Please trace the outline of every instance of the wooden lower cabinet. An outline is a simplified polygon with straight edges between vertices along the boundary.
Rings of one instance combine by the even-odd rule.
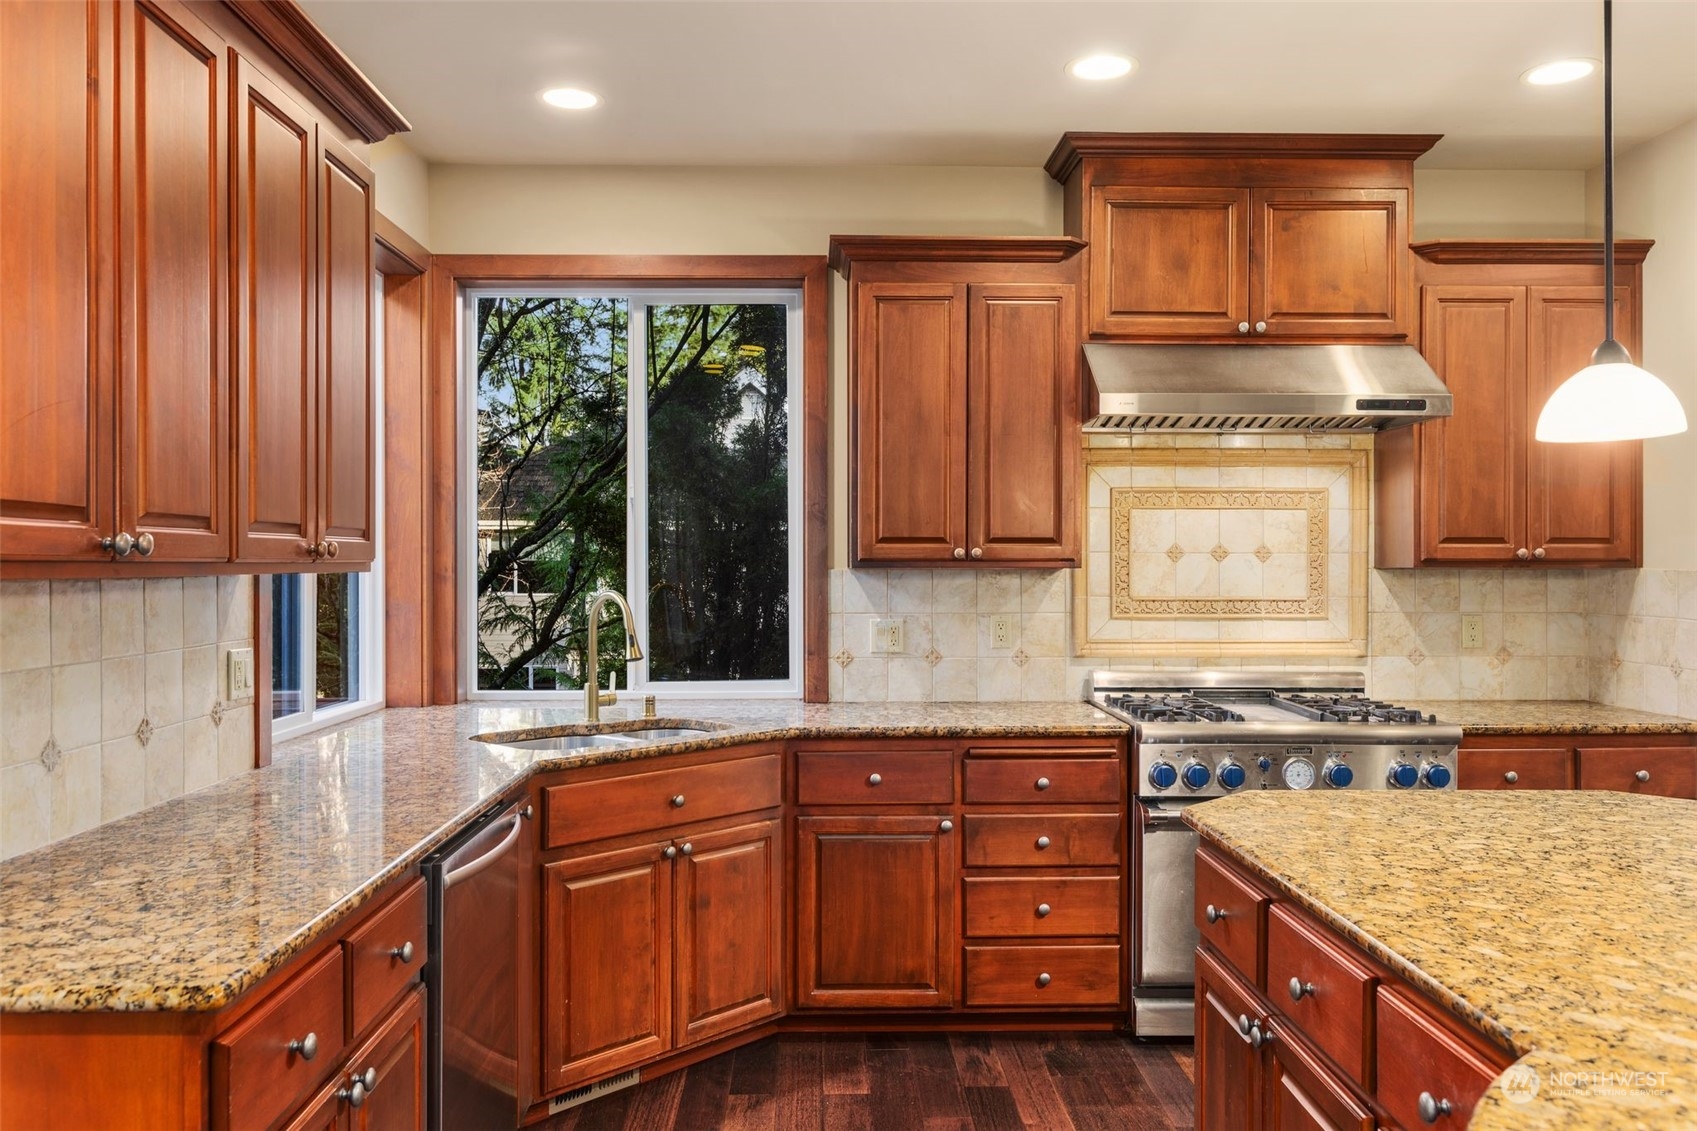
[[[369,1040],[344,1063],[306,1107],[285,1125],[288,1131],[424,1131],[427,1121],[425,1007],[425,991],[419,986],[387,1018]],[[367,1091],[367,1082],[376,1084]]]
[[[561,859],[542,867],[542,1040],[544,1092],[555,1093],[654,1059],[674,1049],[764,1020],[781,1011],[780,879],[779,822],[773,819],[716,831],[677,830],[669,840]]]
[[[1458,761],[1457,786],[1462,789],[1594,789],[1697,800],[1697,736],[1687,734],[1611,736],[1567,735],[1486,736],[1464,739]]]
[[[800,1007],[933,1008],[950,1006],[955,1002],[956,962],[955,892],[959,841],[952,819],[930,815],[803,816],[796,820],[795,909],[796,1003]]]
[[[1299,1041],[1274,1024],[1270,1029],[1274,1036],[1266,1047],[1265,1087],[1267,1103],[1267,1127],[1272,1131],[1373,1131],[1376,1122],[1367,1107],[1353,1095],[1344,1080],[1332,1072]]]
[[[1252,1046],[1245,1031],[1259,1012],[1255,992],[1206,951],[1198,951],[1195,989],[1195,1032],[1196,1126],[1199,1131],[1243,1131],[1259,1124],[1264,1090],[1265,1066],[1260,1052]]]

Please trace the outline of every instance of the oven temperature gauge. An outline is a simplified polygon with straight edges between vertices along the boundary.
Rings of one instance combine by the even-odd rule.
[[[1285,760],[1282,769],[1283,780],[1288,788],[1299,790],[1308,790],[1315,784],[1316,772],[1313,763],[1305,758],[1298,757]]]

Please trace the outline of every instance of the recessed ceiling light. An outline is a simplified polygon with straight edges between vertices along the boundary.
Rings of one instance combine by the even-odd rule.
[[[596,106],[600,101],[599,97],[593,93],[579,88],[555,88],[544,91],[541,96],[543,100],[550,105],[561,109],[584,110]]]
[[[1077,78],[1094,81],[1109,80],[1125,76],[1135,69],[1136,61],[1130,57],[1108,54],[1101,54],[1080,58],[1069,64],[1067,69],[1070,74]]]
[[[1521,75],[1521,80],[1530,85],[1540,86],[1564,84],[1582,79],[1592,74],[1598,68],[1595,60],[1582,58],[1573,58],[1549,62],[1533,67]]]

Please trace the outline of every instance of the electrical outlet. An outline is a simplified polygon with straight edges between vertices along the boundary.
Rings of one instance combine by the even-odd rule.
[[[228,659],[226,699],[234,701],[250,698],[254,695],[254,660],[252,648],[233,648],[227,653]]]
[[[1484,645],[1483,628],[1483,616],[1475,614],[1464,614],[1461,618],[1461,645],[1463,649],[1482,649]]]
[[[991,646],[995,648],[1004,648],[1012,646],[1013,632],[1012,617],[1005,615],[992,616],[990,623],[990,630]]]
[[[904,620],[897,618],[876,619],[871,622],[871,637],[869,645],[870,651],[877,653],[898,653],[904,651]]]

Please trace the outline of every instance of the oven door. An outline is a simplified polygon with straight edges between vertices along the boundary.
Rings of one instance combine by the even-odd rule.
[[[1195,855],[1199,836],[1181,817],[1185,809],[1202,801],[1162,801],[1138,801],[1140,830],[1140,893],[1138,923],[1138,987],[1189,987],[1194,983],[1195,951],[1200,937],[1194,922]]]

